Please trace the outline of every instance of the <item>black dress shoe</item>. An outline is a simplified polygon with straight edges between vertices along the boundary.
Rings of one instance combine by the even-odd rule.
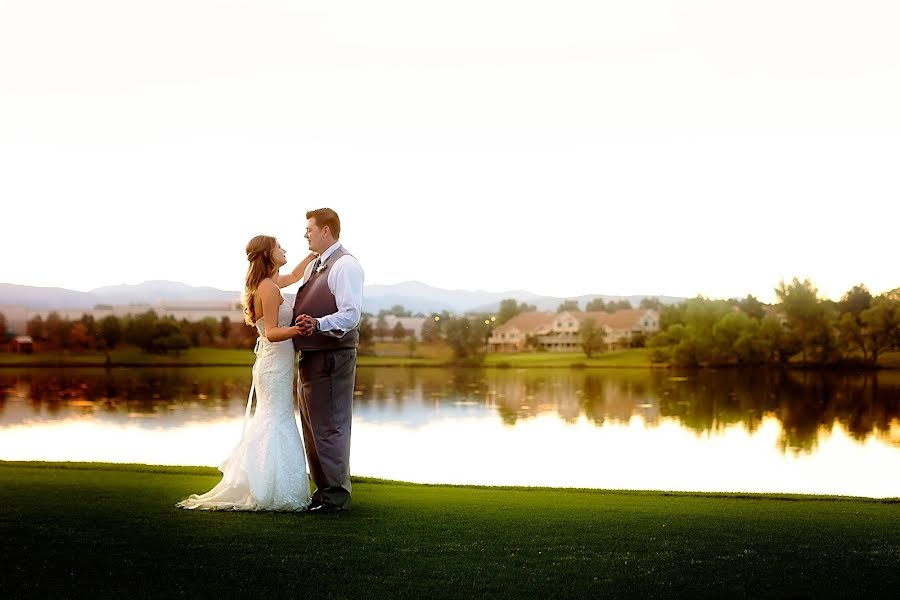
[[[338,506],[327,502],[311,505],[307,512],[318,514],[331,514],[335,513],[344,512],[344,509]]]

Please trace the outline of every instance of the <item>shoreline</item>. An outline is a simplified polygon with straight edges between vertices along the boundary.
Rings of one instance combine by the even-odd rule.
[[[447,488],[465,490],[473,490],[521,492],[555,492],[622,495],[749,500],[812,501],[857,502],[883,504],[900,504],[900,496],[879,497],[788,492],[714,491],[688,491],[682,490],[570,487],[441,483],[423,483],[358,475],[352,475],[353,484],[382,485],[430,488]],[[217,467],[196,465],[160,465],[145,463],[121,463],[78,461],[0,460],[0,468],[18,468],[75,471],[94,471],[189,475],[204,475],[221,477],[221,472]]]

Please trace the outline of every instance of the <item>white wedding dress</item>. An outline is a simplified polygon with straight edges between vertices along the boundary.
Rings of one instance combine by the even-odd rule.
[[[253,367],[253,386],[256,392],[257,404],[255,413],[251,418],[249,401],[241,440],[219,468],[223,475],[222,480],[211,490],[201,495],[192,495],[176,505],[188,509],[238,510],[245,511],[296,511],[305,509],[310,503],[310,488],[303,442],[297,426],[294,410],[294,350],[291,340],[273,343],[266,340],[262,317],[255,323],[259,334],[256,351],[257,357]],[[279,327],[289,326],[293,316],[291,308],[283,300],[278,313]]]

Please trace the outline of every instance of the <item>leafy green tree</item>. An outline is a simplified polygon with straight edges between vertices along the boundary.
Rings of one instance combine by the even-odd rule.
[[[393,305],[388,313],[400,317],[408,317],[412,316],[411,311],[402,306],[403,305]]]
[[[556,312],[559,313],[567,311],[580,311],[577,300],[570,299],[565,301],[559,305]]]
[[[607,312],[607,307],[606,302],[601,298],[600,297],[589,300],[585,308],[585,311],[590,312]]]
[[[369,314],[364,314],[359,325],[359,347],[358,349],[360,354],[371,354],[374,349],[374,343],[375,331]]]
[[[792,333],[801,341],[802,363],[807,364],[809,357],[816,351],[816,344],[828,336],[824,332],[827,327],[826,315],[824,306],[818,299],[818,290],[808,278],[802,281],[795,277],[790,285],[782,281],[775,291],[787,320],[787,324]]]
[[[46,336],[45,323],[40,315],[37,315],[26,322],[26,334],[36,341],[46,341]]]
[[[615,301],[611,301],[607,303],[607,312],[614,313],[620,310],[629,310],[633,308],[633,307],[628,299],[622,299]]]
[[[503,299],[500,303],[497,315],[497,322],[501,324],[505,323],[522,312],[518,302],[514,299]]]
[[[421,332],[422,342],[431,343],[440,339],[441,330],[440,323],[440,315],[432,314],[431,316],[427,317],[422,326]]]
[[[537,310],[536,306],[523,302],[519,303],[514,299],[506,299],[501,300],[496,318],[496,322],[498,325],[503,324],[519,314],[526,312],[531,312]]]
[[[473,362],[482,362],[486,348],[487,334],[487,327],[481,320],[459,317],[457,318],[449,318],[445,327],[445,337],[453,352],[456,359],[460,361]]]
[[[140,349],[145,352],[150,352],[154,351],[154,344],[157,332],[156,328],[158,317],[155,311],[151,310],[133,317],[130,322],[130,326],[126,332],[126,340]]]
[[[154,342],[154,347],[157,352],[165,354],[170,351],[174,352],[176,356],[180,356],[182,351],[190,348],[190,341],[188,337],[179,331],[175,331],[164,336],[157,338]]]
[[[594,353],[602,351],[605,347],[605,340],[606,332],[604,328],[596,323],[594,319],[586,319],[580,323],[579,333],[580,343],[583,351],[589,359]]]
[[[55,346],[61,348],[68,348],[68,334],[72,324],[66,320],[62,319],[60,315],[55,311],[48,314],[45,324],[45,329],[48,340]]]
[[[222,316],[218,324],[218,332],[222,339],[226,342],[230,339],[232,331],[230,318],[227,316]]]
[[[385,314],[379,314],[375,327],[375,333],[377,338],[383,339],[389,336],[390,330],[385,317]]]
[[[394,340],[403,340],[406,336],[406,331],[401,322],[397,321],[392,331],[392,336]]]
[[[752,295],[749,295],[738,303],[738,308],[749,317],[759,320],[761,320],[766,317],[765,305]]]
[[[865,330],[865,335],[868,341],[870,359],[873,366],[877,365],[878,358],[885,351],[891,349],[900,349],[900,300],[894,300],[884,296],[879,296],[873,300],[871,307],[862,311],[860,318]]]
[[[859,322],[861,314],[864,310],[870,308],[873,298],[867,287],[863,284],[859,284],[854,286],[847,292],[842,297],[838,305],[838,309],[841,315],[846,314],[850,314]]]
[[[778,318],[774,316],[768,316],[761,321],[758,334],[760,341],[760,346],[766,354],[764,361],[771,362],[786,363],[788,359],[799,351],[800,347],[798,338],[790,336]]]
[[[115,348],[121,341],[123,336],[122,325],[120,319],[114,315],[108,315],[101,320],[98,326],[98,332],[100,341],[100,345],[106,354],[108,363],[109,360],[109,351]]]
[[[659,311],[663,309],[664,305],[661,300],[657,297],[644,297],[639,304],[639,308],[643,310],[647,310],[651,309]]]

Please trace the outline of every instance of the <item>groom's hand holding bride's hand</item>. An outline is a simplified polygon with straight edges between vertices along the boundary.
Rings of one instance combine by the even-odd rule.
[[[296,318],[295,323],[299,328],[299,335],[307,336],[313,334],[316,330],[317,323],[315,318],[305,314],[301,314]]]

